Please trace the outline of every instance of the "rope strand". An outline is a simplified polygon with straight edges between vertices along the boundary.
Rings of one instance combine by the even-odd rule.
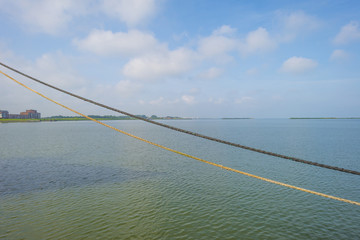
[[[306,189],[298,187],[288,184],[266,178],[238,170],[218,164],[187,154],[167,147],[161,145],[147,140],[121,130],[99,121],[95,119],[85,115],[58,102],[29,87],[22,83],[16,80],[10,76],[0,71],[0,73],[9,78],[15,82],[29,90],[50,101],[62,107],[79,115],[97,123],[109,128],[126,135],[139,140],[160,148],[183,156],[205,163],[209,164],[216,167],[222,168],[222,169],[234,172],[264,181],[278,185],[297,190],[324,197],[327,198],[339,201],[356,205],[360,206],[360,202],[358,202],[326,194]]]
[[[236,147],[267,155],[294,161],[297,162],[319,167],[343,172],[358,175],[360,175],[359,171],[352,170],[338,167],[306,160],[290,156],[288,156],[259,149],[231,142],[208,136],[197,133],[172,126],[145,118],[111,107],[97,102],[80,96],[49,84],[42,81],[15,69],[0,62],[0,65],[8,69],[28,78],[41,84],[79,99],[101,107],[106,109],[126,115],[131,117],[137,119],[153,124],[173,130],[201,138]]]

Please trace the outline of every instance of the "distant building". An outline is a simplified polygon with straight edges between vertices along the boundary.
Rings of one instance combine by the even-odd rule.
[[[7,118],[12,119],[20,119],[20,114],[9,114],[9,117]]]
[[[5,118],[5,119],[9,118],[9,112],[5,110],[0,110],[0,118]]]
[[[41,118],[41,114],[39,113],[35,110],[26,110],[26,112],[21,112],[20,114],[20,118],[23,119],[39,119]]]
[[[41,118],[41,114],[36,110],[32,110],[26,110],[26,112],[22,112],[19,114],[9,114],[9,112],[4,110],[0,110],[0,118],[9,119],[39,119]]]

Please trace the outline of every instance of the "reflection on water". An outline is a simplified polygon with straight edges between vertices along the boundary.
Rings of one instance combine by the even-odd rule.
[[[24,158],[20,159],[12,159],[11,164],[4,164],[2,168],[2,173],[0,176],[0,194],[6,194],[23,193],[41,190],[55,190],[70,187],[81,187],[86,185],[118,182],[131,181],[137,178],[155,174],[154,172],[134,171],[136,170],[117,168],[112,168],[108,166],[96,166],[77,164],[79,163],[72,164],[68,163],[64,164],[57,163],[56,159],[45,159]]]
[[[88,122],[57,122],[53,123],[41,123],[1,124],[0,129],[0,145],[0,238],[7,239],[211,239],[356,239],[360,236],[360,207],[285,188],[226,171],[169,153]],[[320,162],[359,170],[360,121],[253,120],[205,121],[171,121],[173,125],[228,140]],[[360,181],[358,176],[318,168],[245,151],[172,132],[137,121],[114,121],[109,123],[117,127],[161,144],[231,167],[310,189],[354,200],[360,201]]]

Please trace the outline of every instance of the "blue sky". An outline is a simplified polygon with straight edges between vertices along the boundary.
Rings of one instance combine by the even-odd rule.
[[[272,1],[138,0],[129,1],[123,0],[56,1],[36,0],[31,1],[11,0],[0,0],[0,60],[5,63],[45,81],[86,97],[135,114],[190,117],[243,117],[266,118],[299,117],[360,117],[360,1]],[[0,108],[15,113],[31,108],[39,110],[44,116],[73,114],[56,106],[25,90],[1,76],[0,83]],[[87,114],[115,114],[52,91],[6,71],[18,79],[57,100]]]

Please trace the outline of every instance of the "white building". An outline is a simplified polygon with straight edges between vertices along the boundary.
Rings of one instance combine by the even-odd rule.
[[[0,118],[5,118],[5,119],[9,118],[9,112],[5,110],[0,110]]]

